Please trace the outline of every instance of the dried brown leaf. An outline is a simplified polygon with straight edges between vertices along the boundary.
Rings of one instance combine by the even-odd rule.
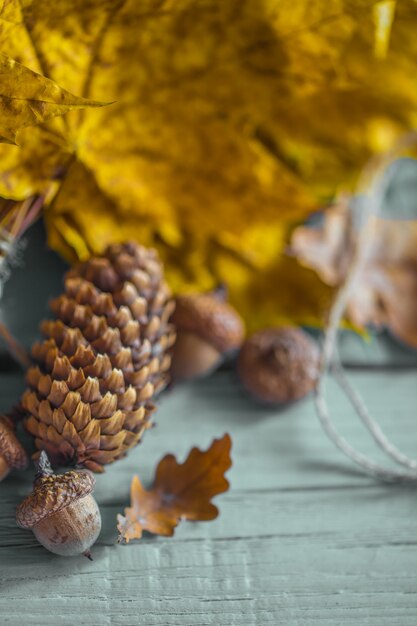
[[[209,448],[204,452],[197,448],[192,449],[184,463],[180,464],[172,454],[166,455],[159,463],[156,470],[154,483],[150,491],[144,488],[138,476],[134,476],[131,486],[131,506],[125,509],[125,515],[118,515],[119,542],[126,543],[133,539],[141,538],[143,530],[159,535],[172,536],[175,528],[181,519],[193,520],[211,520],[217,517],[218,509],[210,500],[215,496],[229,489],[229,481],[223,476],[231,466],[230,452],[231,448],[231,437],[227,434],[220,439],[214,440]]]
[[[369,238],[364,261],[348,303],[346,314],[349,321],[357,327],[362,328],[369,326],[389,329],[402,341],[417,348],[417,220],[396,220],[373,217],[366,226]],[[332,206],[326,211],[322,227],[314,228],[303,226],[294,230],[291,243],[292,251],[301,263],[315,270],[324,282],[333,287],[339,287],[345,280],[351,261],[357,235],[353,222],[353,214],[346,201]]]

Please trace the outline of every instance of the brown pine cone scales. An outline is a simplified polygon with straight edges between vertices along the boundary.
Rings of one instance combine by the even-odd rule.
[[[29,388],[22,397],[22,404],[26,414],[25,427],[35,438],[36,448],[46,451],[54,464],[83,466],[98,472],[103,471],[103,466],[124,456],[129,449],[136,445],[149,425],[155,407],[152,400],[166,385],[171,361],[170,351],[175,339],[175,332],[169,320],[175,306],[163,277],[163,269],[156,252],[133,243],[109,246],[102,257],[95,257],[65,274],[65,292],[50,304],[56,319],[43,322],[41,329],[46,338],[33,346],[32,357],[36,364],[27,371]]]

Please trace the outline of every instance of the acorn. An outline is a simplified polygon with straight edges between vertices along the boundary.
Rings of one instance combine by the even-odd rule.
[[[237,312],[226,300],[226,290],[222,286],[211,292],[181,295],[176,298],[176,307],[171,320],[176,329],[177,335],[172,358],[171,375],[174,381],[187,380],[201,377],[216,370],[227,356],[238,350],[244,338],[245,331],[244,322]]]
[[[298,328],[282,327],[264,329],[257,332],[247,339],[243,345],[238,358],[238,373],[245,388],[256,398],[262,402],[273,404],[285,404],[299,400],[313,390],[318,377],[320,352],[317,345],[311,337]]]
[[[27,496],[19,506],[16,513],[16,521],[19,526],[26,529],[31,529],[39,542],[48,550],[56,554],[64,556],[75,556],[81,554],[92,560],[90,549],[97,539],[101,530],[101,515],[97,504],[92,494],[96,482],[92,473],[86,470],[72,470],[60,475],[55,475],[51,467],[47,454],[42,450],[36,463],[36,473],[33,486],[33,492]]]
[[[14,431],[11,420],[5,416],[0,416],[0,482],[9,474],[12,469],[17,469],[22,470],[26,468],[28,463],[28,457],[23,447],[18,440]]]

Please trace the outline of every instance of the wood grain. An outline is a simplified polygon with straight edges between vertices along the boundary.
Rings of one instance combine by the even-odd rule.
[[[0,486],[0,623],[16,626],[29,625],[194,626],[270,625],[311,626],[332,625],[415,626],[417,613],[417,499],[413,488],[381,485],[361,474],[329,444],[317,423],[311,398],[282,411],[259,407],[243,394],[231,371],[222,371],[211,379],[176,389],[163,397],[157,418],[158,426],[146,436],[144,444],[98,479],[97,498],[102,508],[104,528],[91,563],[81,558],[65,559],[49,554],[34,542],[31,534],[14,527],[13,514],[16,504],[27,491],[30,480],[29,472],[17,474]],[[207,446],[211,439],[227,431],[232,434],[234,465],[230,473],[232,490],[216,499],[222,513],[216,521],[207,523],[182,523],[173,539],[148,537],[130,546],[116,546],[115,516],[127,503],[131,473],[138,472],[149,482],[158,459],[169,450],[183,457],[192,445]],[[415,370],[352,371],[351,378],[397,443],[412,454],[417,436]],[[369,454],[375,449],[335,386],[330,384],[329,395],[337,420],[345,435]],[[18,375],[0,377],[0,409],[16,401],[23,380]]]

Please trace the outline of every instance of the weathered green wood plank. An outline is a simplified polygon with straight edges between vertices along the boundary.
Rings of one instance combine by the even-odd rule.
[[[281,412],[259,408],[242,394],[232,374],[225,370],[209,381],[202,381],[164,396],[157,420],[159,426],[147,435],[144,444],[98,479],[97,496],[103,510],[104,526],[93,564],[83,559],[62,559],[49,554],[35,544],[30,535],[14,527],[12,510],[29,485],[24,473],[0,485],[0,623],[19,626],[23,624],[48,625],[163,625],[178,626],[277,624],[304,626],[328,624],[387,626],[398,625],[415,626],[417,613],[417,493],[411,488],[380,485],[358,473],[326,440],[317,423],[311,399]],[[133,546],[115,546],[115,516],[127,500],[130,475],[136,470],[149,480],[156,462],[168,449],[183,456],[192,444],[207,445],[212,437],[229,430],[234,441],[231,491],[217,499],[222,514],[215,522],[181,525],[173,539],[148,537]],[[360,388],[398,444],[413,453],[417,436],[415,371],[360,372],[352,375],[354,384]],[[344,433],[369,453],[374,449],[335,386],[330,385],[330,399]],[[21,383],[16,376],[0,379],[1,408],[15,399]]]

